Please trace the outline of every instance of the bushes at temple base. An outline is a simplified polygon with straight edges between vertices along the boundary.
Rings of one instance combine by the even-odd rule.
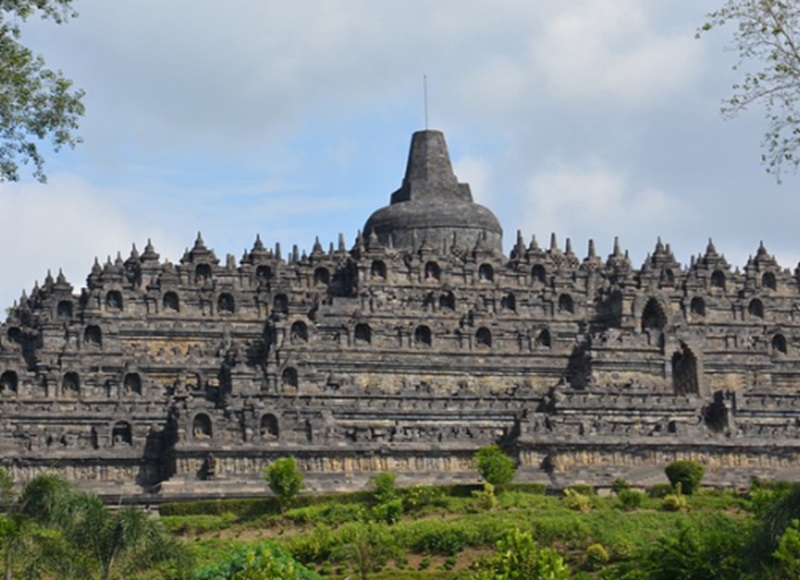
[[[496,487],[501,487],[511,483],[514,477],[516,469],[516,464],[514,460],[503,452],[498,445],[491,445],[479,449],[475,456],[477,470],[484,480]]]
[[[680,493],[690,495],[699,489],[703,477],[705,472],[705,467],[701,464],[695,461],[680,460],[671,462],[664,471],[672,486],[677,489],[680,484]]]
[[[264,469],[264,476],[270,488],[275,495],[280,505],[282,511],[288,507],[302,488],[304,477],[298,468],[294,457],[284,457],[276,460]]]

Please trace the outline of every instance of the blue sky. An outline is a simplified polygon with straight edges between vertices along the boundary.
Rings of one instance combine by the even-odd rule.
[[[96,255],[102,260],[151,239],[162,257],[177,261],[199,230],[218,256],[241,255],[259,233],[265,243],[310,249],[317,234],[325,245],[343,232],[349,244],[372,211],[387,203],[389,194],[400,185],[411,132],[423,128],[422,77],[428,75],[429,127],[444,130],[459,180],[470,182],[475,199],[494,210],[505,229],[505,248],[512,246],[517,228],[545,243],[554,231],[562,244],[568,236],[581,257],[591,237],[602,254],[610,253],[615,234],[638,266],[661,236],[683,264],[705,249],[709,236],[732,264],[742,266],[762,240],[785,268],[796,268],[800,251],[793,235],[800,208],[799,177],[790,173],[779,186],[760,164],[763,112],[757,109],[725,122],[718,111],[736,78],[736,55],[726,48],[732,31],[723,29],[696,41],[695,30],[718,3],[710,0],[496,0],[378,2],[374,0],[306,0],[302,2],[175,0],[76,0],[79,17],[63,26],[31,21],[23,38],[86,91],[82,146],[47,158],[48,184],[0,182],[0,302],[7,305],[51,270],[62,268],[76,289],[81,287]]]

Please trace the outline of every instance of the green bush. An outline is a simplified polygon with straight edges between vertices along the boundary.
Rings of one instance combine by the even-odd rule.
[[[623,491],[629,490],[631,486],[626,480],[620,478],[616,478],[612,483],[611,487],[615,494],[619,495]]]
[[[653,484],[647,491],[649,497],[655,499],[661,499],[674,492],[672,485],[668,484]]]
[[[554,550],[550,548],[540,548],[529,533],[514,529],[496,544],[496,553],[476,563],[477,572],[473,579],[478,580],[494,580],[499,578],[516,579],[535,579],[566,580],[570,577],[570,573],[561,556]]]
[[[591,508],[591,499],[586,495],[580,493],[571,488],[566,488],[564,491],[564,504],[572,510],[583,512],[588,512]]]
[[[705,472],[705,467],[701,464],[695,461],[680,460],[671,462],[665,469],[666,475],[673,487],[677,487],[679,483],[681,486],[681,493],[690,495],[698,490]]]
[[[679,493],[675,494],[670,494],[663,498],[662,507],[664,511],[676,512],[688,510],[688,504],[685,496]]]
[[[483,479],[496,487],[501,487],[508,484],[513,480],[516,469],[516,462],[510,457],[497,445],[491,445],[479,449],[475,456],[477,470]]]
[[[220,580],[237,578],[277,578],[289,580],[312,580],[320,578],[317,574],[307,569],[297,562],[282,549],[269,541],[255,546],[240,546],[233,551],[227,560],[217,564],[196,569],[191,575],[192,580]]]
[[[610,556],[607,549],[601,544],[596,543],[589,546],[586,551],[586,561],[587,567],[591,570],[598,570],[607,564],[610,560]]]
[[[485,483],[482,491],[472,492],[480,508],[484,510],[493,510],[497,507],[498,503],[497,497],[496,497],[493,484]]]
[[[226,514],[233,514],[237,516],[254,516],[277,513],[279,508],[275,498],[260,499],[207,500],[180,502],[169,502],[162,504],[159,508],[159,514],[165,516],[221,515]]]
[[[618,494],[618,499],[623,509],[628,510],[635,510],[641,506],[644,496],[643,494],[637,491],[629,489],[623,489]]]
[[[292,502],[303,486],[304,475],[298,469],[296,461],[293,457],[285,457],[276,460],[264,469],[264,476],[270,488],[275,495],[282,511]]]
[[[589,485],[581,484],[570,485],[566,488],[587,497],[596,495],[596,491],[594,487]]]
[[[397,523],[400,519],[403,513],[403,501],[400,499],[393,499],[395,500],[386,501],[372,507],[370,511],[372,516],[375,521],[387,523],[391,525]]]
[[[415,511],[431,506],[440,507],[446,504],[445,496],[441,489],[433,487],[415,485],[404,490],[402,501],[405,511]]]
[[[389,472],[382,472],[370,479],[370,484],[375,502],[379,504],[393,500],[397,497],[396,480],[396,474]]]

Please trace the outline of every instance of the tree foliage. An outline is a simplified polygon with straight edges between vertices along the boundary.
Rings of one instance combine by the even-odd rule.
[[[497,445],[491,445],[479,449],[475,456],[477,470],[484,480],[496,487],[500,487],[509,484],[513,480],[516,469],[515,461],[510,457]]]
[[[477,565],[478,571],[473,577],[474,580],[566,580],[570,577],[569,569],[565,564],[562,557],[554,550],[550,548],[540,548],[529,532],[523,532],[518,529],[513,529],[506,537],[497,543],[495,554],[487,558]]]
[[[264,469],[264,476],[270,488],[275,495],[282,509],[285,509],[292,501],[303,487],[304,476],[298,469],[296,461],[293,456],[278,459]]]
[[[798,151],[800,144],[800,111],[797,104],[800,95],[800,6],[795,0],[726,0],[720,9],[708,14],[708,19],[697,35],[727,24],[735,25],[733,47],[739,54],[739,63],[734,67],[743,76],[732,88],[734,93],[723,102],[723,114],[729,117],[735,116],[752,105],[764,105],[768,127],[762,144],[765,151],[761,157],[768,170],[779,177],[784,165],[796,170],[800,162]]]
[[[680,460],[671,462],[665,469],[665,473],[672,486],[677,490],[680,485],[679,493],[690,495],[697,491],[703,478],[705,471],[705,467],[701,464],[695,461]]]
[[[66,146],[73,147],[81,140],[76,134],[79,118],[85,110],[82,103],[83,91],[73,89],[72,82],[61,73],[47,68],[43,56],[35,54],[20,42],[21,33],[20,22],[35,14],[60,24],[75,14],[71,7],[72,0],[0,0],[0,181],[18,181],[20,164],[33,164],[33,177],[43,182],[47,179],[43,171],[44,159],[41,149],[42,142],[48,139],[55,152]]]

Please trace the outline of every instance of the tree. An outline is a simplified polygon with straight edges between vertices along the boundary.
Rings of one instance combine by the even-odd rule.
[[[689,496],[698,490],[706,468],[701,464],[695,461],[680,460],[671,462],[665,469],[665,473],[671,484],[676,489],[680,483],[680,492]]]
[[[58,151],[64,146],[74,147],[81,139],[74,133],[78,127],[78,119],[85,111],[82,103],[83,91],[72,89],[72,81],[64,77],[61,72],[46,68],[43,57],[35,54],[20,42],[21,32],[19,23],[35,13],[60,25],[75,14],[71,7],[72,0],[0,0],[0,181],[15,181],[19,179],[19,164],[33,164],[33,177],[44,183],[46,179],[43,169],[44,158],[40,150],[42,141],[49,139],[54,150]]]
[[[473,576],[474,580],[566,580],[571,577],[569,569],[565,564],[562,557],[554,550],[550,548],[540,548],[529,532],[523,532],[515,528],[497,543],[495,554],[478,563],[478,572]]]
[[[797,104],[800,93],[800,11],[800,5],[794,0],[726,0],[721,9],[708,14],[708,20],[699,31],[698,35],[729,23],[735,25],[733,47],[738,51],[740,60],[734,69],[742,71],[743,79],[733,86],[733,94],[723,102],[722,114],[732,118],[752,105],[765,106],[768,126],[762,145],[766,151],[761,156],[768,170],[780,178],[781,169],[786,165],[796,170],[800,162],[797,152],[800,145],[800,111]]]
[[[278,459],[264,469],[264,476],[268,483],[270,488],[275,495],[282,511],[290,504],[302,488],[304,476],[298,469],[296,461],[293,456]]]
[[[513,480],[516,469],[516,465],[514,460],[503,452],[498,445],[491,445],[479,449],[475,456],[477,469],[479,473],[485,481],[496,487],[501,487],[508,484]]]

